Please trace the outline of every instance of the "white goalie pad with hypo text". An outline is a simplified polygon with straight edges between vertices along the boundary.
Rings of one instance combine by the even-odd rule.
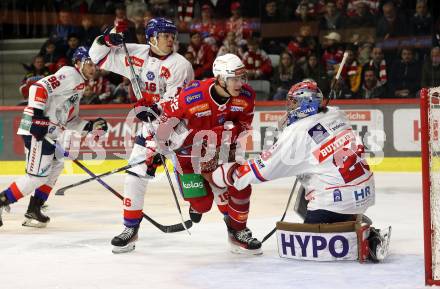
[[[345,222],[330,224],[304,224],[284,222],[277,222],[277,232],[278,250],[280,257],[299,260],[322,261],[336,261],[357,260],[364,262],[368,254],[368,245],[369,225],[365,224],[361,224],[353,221],[354,222]]]

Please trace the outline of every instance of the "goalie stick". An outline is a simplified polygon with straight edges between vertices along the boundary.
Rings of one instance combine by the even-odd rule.
[[[192,226],[192,221],[188,220],[184,222],[184,224],[180,223],[172,225],[164,225],[160,224],[144,213],[142,213],[143,217],[160,230],[165,233],[172,233],[181,231],[186,230]],[[95,177],[98,182],[121,200],[123,200],[123,196],[111,187],[92,172],[86,167],[82,163],[75,159],[71,160],[88,174],[93,177]],[[48,137],[44,137],[48,142],[55,146],[55,147],[64,157],[68,157],[69,153],[57,143]]]

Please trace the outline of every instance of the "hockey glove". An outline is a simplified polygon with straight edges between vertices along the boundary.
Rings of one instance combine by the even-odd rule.
[[[148,175],[154,178],[157,167],[158,167],[163,164],[162,163],[161,158],[159,153],[156,153],[155,155],[150,158],[146,160],[147,168],[147,175]]]
[[[202,173],[202,176],[211,184],[219,188],[225,188],[229,186],[233,186],[235,180],[234,178],[234,174],[237,174],[236,169],[240,167],[240,164],[236,163],[228,163],[220,166],[215,170],[212,172]]]
[[[128,23],[125,21],[118,21],[116,26],[115,27],[111,26],[104,30],[103,35],[98,39],[100,43],[105,45],[108,47],[120,47],[122,44],[124,40],[123,34],[122,33],[126,32],[128,29]]]
[[[84,130],[85,131],[94,135],[94,140],[96,141],[107,132],[108,128],[107,121],[102,118],[98,118],[90,121],[85,125]]]
[[[137,102],[136,103],[134,107],[136,115],[136,117],[140,120],[145,122],[149,122],[155,120],[161,114],[161,110],[158,104],[154,103],[155,104],[150,105],[146,102],[144,98],[143,98]]]
[[[30,133],[38,140],[36,141],[41,141],[45,136],[48,132],[48,127],[50,123],[49,118],[45,116],[42,110],[34,108],[34,110],[33,108],[34,114],[32,118],[32,123],[30,129]]]

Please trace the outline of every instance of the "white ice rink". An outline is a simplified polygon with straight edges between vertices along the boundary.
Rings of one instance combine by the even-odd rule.
[[[278,258],[275,236],[263,244],[263,256],[247,256],[235,255],[229,252],[225,226],[217,209],[203,216],[202,222],[191,227],[191,237],[185,232],[170,234],[162,233],[145,220],[142,224],[136,250],[132,253],[115,255],[111,253],[110,239],[122,231],[121,202],[105,189],[95,182],[66,191],[66,196],[51,196],[48,202],[51,222],[46,229],[29,228],[20,226],[29,199],[22,200],[11,207],[11,213],[4,215],[4,226],[0,228],[0,289],[91,289],[130,288],[173,289],[186,288],[209,289],[274,289],[293,288],[297,289],[322,288],[352,289],[405,288],[411,289],[424,288],[423,242],[421,177],[420,173],[377,173],[376,178],[376,205],[367,212],[377,228],[392,224],[391,254],[384,264],[361,264],[354,262],[334,262],[330,263],[302,262]],[[273,228],[283,212],[288,195],[294,180],[285,179],[277,182],[254,186],[249,224],[255,235],[260,239]],[[162,224],[178,223],[180,219],[166,183],[160,181],[150,185],[145,200],[145,212]],[[119,191],[123,190],[123,175],[118,175],[103,179]],[[57,188],[75,182],[88,176],[64,176],[58,181]],[[1,189],[5,188],[15,177],[1,176],[0,181]],[[188,204],[181,202],[185,217],[187,217]],[[290,209],[287,220],[298,220]]]

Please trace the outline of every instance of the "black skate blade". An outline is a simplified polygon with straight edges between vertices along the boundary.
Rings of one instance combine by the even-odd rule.
[[[228,240],[228,241],[230,245],[230,251],[235,254],[248,255],[250,256],[255,255],[262,255],[263,253],[262,249],[261,247],[257,249],[249,249],[245,248],[238,244],[237,244],[229,239]]]
[[[135,250],[135,243],[133,242],[134,243],[130,243],[125,246],[113,246],[112,253],[116,254],[120,254],[127,253],[131,252]]]

